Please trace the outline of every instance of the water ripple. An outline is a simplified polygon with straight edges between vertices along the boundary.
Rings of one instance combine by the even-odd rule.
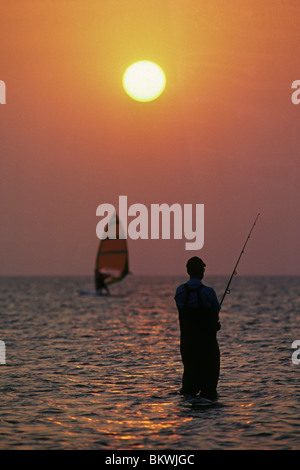
[[[219,385],[219,398],[216,406],[206,408],[194,406],[178,394],[181,383],[182,368],[179,351],[179,337],[177,313],[173,301],[174,290],[181,279],[171,278],[131,278],[114,288],[115,296],[108,298],[80,297],[76,295],[77,288],[88,289],[91,284],[90,278],[8,278],[2,280],[0,307],[1,323],[1,339],[6,342],[7,364],[1,366],[1,398],[0,449],[281,449],[299,449],[300,406],[299,367],[291,363],[291,342],[300,338],[299,313],[299,278],[235,278],[232,294],[226,299],[221,317],[222,328],[218,335],[221,352],[221,373]],[[221,294],[227,279],[213,278],[207,281]]]

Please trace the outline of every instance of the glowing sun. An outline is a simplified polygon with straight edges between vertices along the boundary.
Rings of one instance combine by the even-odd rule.
[[[143,60],[134,63],[127,68],[123,76],[123,85],[126,92],[130,97],[138,101],[146,102],[154,100],[159,97],[165,88],[166,82],[166,78],[164,72],[160,66],[150,61]]]

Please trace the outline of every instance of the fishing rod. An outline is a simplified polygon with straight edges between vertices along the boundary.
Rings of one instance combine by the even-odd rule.
[[[245,248],[253,230],[258,218],[260,214],[261,213],[258,213],[252,226],[247,238],[241,251],[235,266],[227,285],[221,301],[220,304],[220,308],[222,304],[224,299],[227,294],[230,294],[229,286],[230,286],[232,279],[235,274],[237,274],[236,270],[243,253],[244,253]]]

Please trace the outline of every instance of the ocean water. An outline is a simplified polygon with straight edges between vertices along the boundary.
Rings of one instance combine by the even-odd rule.
[[[78,296],[77,289],[93,289],[92,277],[0,277],[0,338],[6,345],[6,363],[0,365],[1,382],[0,449],[17,450],[45,450],[58,449],[151,450],[168,449],[179,450],[300,449],[300,366],[292,363],[292,342],[300,338],[299,314],[300,310],[299,277],[235,277],[231,287],[232,293],[226,297],[221,314],[222,327],[218,334],[221,357],[221,369],[217,403],[210,407],[197,407],[179,395],[182,371],[179,349],[179,333],[177,313],[173,298],[175,289],[186,278],[129,276],[124,282],[114,286],[111,297]],[[213,285],[220,299],[228,278],[212,277],[204,280],[207,285]]]

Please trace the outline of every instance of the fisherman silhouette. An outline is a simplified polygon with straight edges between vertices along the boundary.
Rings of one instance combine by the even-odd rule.
[[[193,257],[188,260],[186,267],[190,278],[187,283],[181,285],[176,289],[175,300],[179,314],[180,336],[180,350],[184,369],[182,379],[182,386],[180,393],[184,395],[196,396],[200,391],[200,396],[209,399],[213,400],[217,398],[217,386],[219,378],[220,364],[220,353],[216,333],[220,329],[219,316],[220,306],[214,289],[203,285],[202,280],[204,276],[205,264],[199,257]]]
[[[106,293],[106,295],[110,295],[109,289],[108,288],[105,282],[105,279],[110,276],[103,273],[96,268],[95,271],[95,288],[98,295],[103,295],[103,291],[107,292]]]

